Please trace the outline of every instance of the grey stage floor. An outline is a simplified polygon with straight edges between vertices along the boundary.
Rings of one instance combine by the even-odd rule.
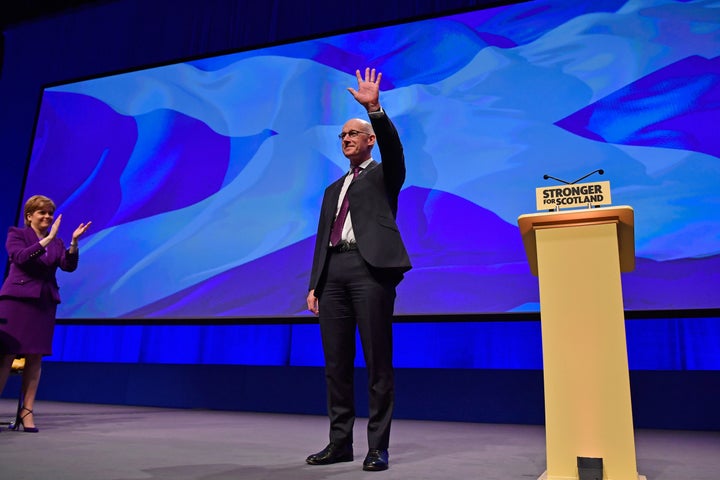
[[[35,434],[3,430],[0,434],[0,479],[72,480],[189,479],[215,480],[228,479],[265,479],[280,480],[327,479],[338,480],[375,477],[386,479],[431,479],[454,480],[535,479],[545,470],[544,428],[537,426],[455,423],[399,420],[394,421],[391,443],[391,469],[384,472],[362,472],[361,465],[366,447],[363,418],[356,425],[356,458],[355,462],[324,466],[309,466],[303,461],[307,455],[322,448],[327,437],[327,421],[324,417],[256,413],[166,409],[122,406],[37,402],[36,421],[41,431]],[[638,470],[650,480],[718,480],[720,476],[720,432],[702,432],[641,430],[636,433]],[[15,404],[12,400],[0,400],[0,419],[5,420],[12,416]]]

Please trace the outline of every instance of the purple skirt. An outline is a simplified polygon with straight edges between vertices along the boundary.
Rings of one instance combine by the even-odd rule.
[[[52,345],[57,305],[48,292],[43,291],[41,299],[32,299],[8,297],[0,298],[0,353],[7,354],[39,354],[48,355],[52,354]]]

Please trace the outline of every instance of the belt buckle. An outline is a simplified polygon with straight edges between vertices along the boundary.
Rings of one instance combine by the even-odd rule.
[[[342,241],[335,247],[338,252],[344,253],[352,250],[356,247],[351,243],[346,241]]]

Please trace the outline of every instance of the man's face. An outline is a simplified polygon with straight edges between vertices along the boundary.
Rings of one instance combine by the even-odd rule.
[[[341,134],[341,145],[343,153],[350,161],[352,165],[359,165],[366,160],[370,158],[372,148],[375,143],[375,135],[371,133],[371,128],[368,124],[356,119],[351,119],[343,127]]]

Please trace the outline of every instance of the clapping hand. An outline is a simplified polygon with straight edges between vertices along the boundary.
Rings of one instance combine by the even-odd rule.
[[[72,235],[72,243],[77,243],[78,238],[84,234],[90,226],[92,222],[91,221],[86,223],[81,223],[75,230]]]

